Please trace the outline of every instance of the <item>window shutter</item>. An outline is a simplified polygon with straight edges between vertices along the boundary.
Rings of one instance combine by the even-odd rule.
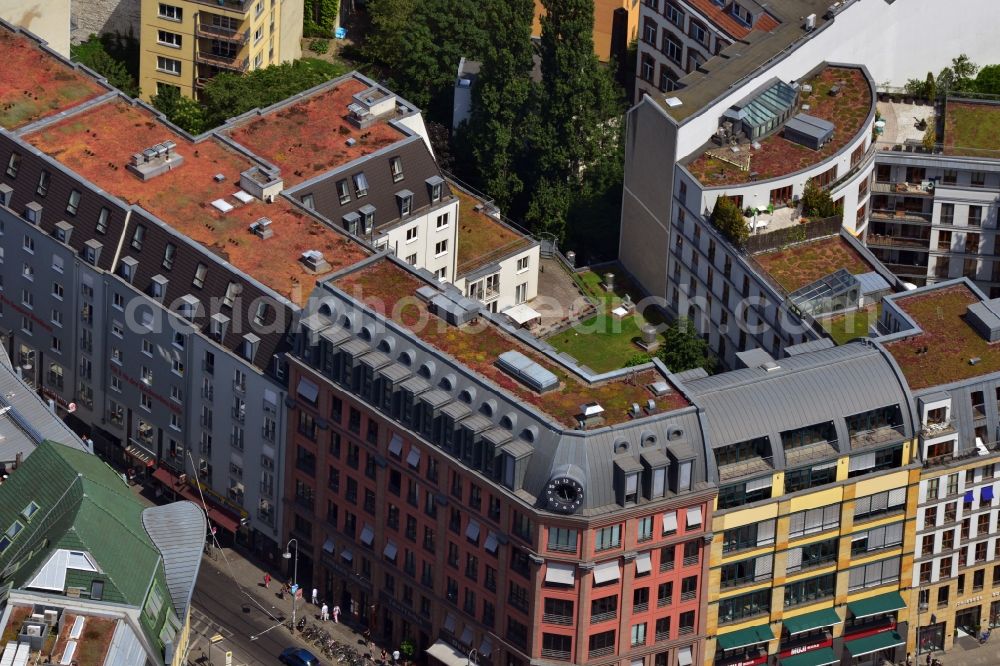
[[[806,512],[798,512],[790,516],[790,527],[789,529],[790,535],[798,535],[804,533],[806,522]]]
[[[865,578],[865,567],[856,567],[858,568],[851,569],[849,573],[849,589],[856,589],[864,586]]]
[[[825,528],[831,528],[839,525],[840,511],[840,506],[835,504],[827,506],[823,510],[823,524]]]
[[[865,496],[863,497],[857,498],[855,505],[855,517],[863,516],[871,512],[871,496]]]
[[[798,571],[801,567],[803,549],[800,547],[794,548],[787,551],[787,561],[786,570],[790,572],[793,571]]]
[[[770,577],[773,569],[773,555],[770,554],[755,558],[754,566],[755,572],[755,582]]]
[[[774,543],[774,539],[775,521],[773,519],[757,523],[757,545],[759,546],[770,545]]]
[[[868,551],[875,550],[884,547],[885,543],[885,528],[878,528],[869,531],[868,536]]]
[[[873,452],[870,453],[858,454],[851,457],[849,465],[849,472],[853,472],[867,470],[875,467],[876,459],[876,454]]]
[[[887,509],[888,493],[877,493],[871,497],[871,511],[875,512]]]
[[[885,527],[885,545],[897,545],[902,542],[903,534],[903,523],[895,523]]]
[[[814,532],[822,530],[823,510],[821,509],[813,509],[805,512],[805,528],[807,532]]]
[[[882,574],[882,579],[885,580],[891,578],[898,578],[900,570],[900,558],[894,558],[892,559],[883,561]]]
[[[906,488],[891,489],[888,494],[888,506],[892,507],[904,505],[906,501]]]

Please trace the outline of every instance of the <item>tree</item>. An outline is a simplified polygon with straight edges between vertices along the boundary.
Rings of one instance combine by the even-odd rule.
[[[700,367],[711,373],[715,368],[715,362],[709,352],[708,344],[698,333],[692,321],[686,318],[679,318],[675,323],[668,327],[664,334],[665,341],[658,354],[660,358],[670,371],[676,373]]]
[[[956,81],[960,87],[965,87],[976,75],[979,67],[971,61],[967,55],[963,53],[953,59],[951,69],[955,75]]]
[[[151,100],[154,107],[165,115],[171,122],[193,135],[199,135],[207,129],[205,121],[205,110],[195,100],[182,96],[176,87],[167,86],[160,94],[153,96]]]
[[[526,149],[523,130],[532,112],[531,104],[534,98],[534,85],[531,79],[533,63],[531,39],[534,0],[487,0],[485,9],[489,31],[494,37],[486,48],[479,73],[472,91],[472,110],[468,123],[459,133],[459,142],[469,153],[478,184],[496,203],[502,211],[509,214],[515,197],[525,188],[518,172]]]
[[[749,236],[749,229],[742,212],[737,204],[724,194],[717,198],[711,216],[712,223],[721,232],[735,245],[739,247],[744,245]]]
[[[80,44],[71,46],[71,55],[72,59],[91,69],[107,79],[108,83],[130,96],[137,97],[140,93],[138,85],[133,77],[129,72],[125,63],[112,57],[106,49],[102,39],[93,33],[88,39]]]
[[[1000,95],[1000,65],[988,65],[980,69],[974,83],[975,90],[979,93],[994,95]]]
[[[928,72],[925,81],[925,97],[928,101],[933,103],[937,96],[936,84],[934,76],[932,72]]]
[[[304,7],[304,19],[303,34],[307,37],[332,37],[339,11],[339,0],[308,0]]]
[[[929,151],[933,151],[937,141],[936,129],[933,123],[928,125],[922,138],[922,144],[925,150]]]
[[[807,181],[802,198],[802,212],[804,216],[812,218],[824,218],[831,217],[837,214],[837,208],[831,197],[829,190],[817,186],[813,179]]]

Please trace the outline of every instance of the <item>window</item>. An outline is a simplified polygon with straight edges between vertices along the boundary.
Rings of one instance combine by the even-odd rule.
[[[902,544],[903,534],[903,523],[894,523],[889,525],[879,527],[853,534],[851,551],[853,555],[862,555],[883,549],[896,547]]]
[[[407,194],[405,195],[400,195],[398,196],[400,208],[400,215],[403,217],[410,215],[412,208],[412,196]]]
[[[552,527],[548,527],[548,549],[561,552],[576,552],[577,546],[577,537],[578,533],[576,529]]]
[[[194,277],[192,282],[193,286],[200,289],[204,286],[205,281],[207,274],[207,266],[201,263],[199,263],[196,269],[196,273]]]
[[[682,63],[683,46],[672,34],[664,29],[661,48],[662,53],[670,60],[678,64]]]
[[[162,3],[160,3],[159,6],[158,16],[169,20],[178,21],[182,21],[182,9],[178,7]]]
[[[615,639],[616,633],[613,629],[600,633],[591,635],[589,639],[589,657],[594,658],[608,655],[613,653],[615,649]]]
[[[768,613],[770,609],[771,593],[770,588],[721,600],[719,601],[718,623],[731,623]]]
[[[926,492],[926,496],[927,500],[936,500],[939,496],[940,478],[932,478],[927,481]]]
[[[436,221],[436,229],[441,229],[447,227],[449,223],[449,213],[444,213],[437,216]]]
[[[970,183],[971,187],[980,188],[985,187],[986,174],[984,172],[972,171],[970,177]]]
[[[522,283],[515,286],[515,303],[519,304],[523,303],[527,301],[527,283]]]
[[[157,56],[157,70],[163,72],[177,75],[181,75],[181,61],[161,56]]]
[[[448,240],[446,239],[436,243],[435,248],[435,256],[440,256],[447,253],[448,249]]]
[[[838,539],[834,538],[809,544],[801,547],[789,549],[787,558],[786,571],[792,572],[824,565],[836,561],[838,553]]]
[[[637,521],[637,537],[640,542],[651,540],[653,536],[653,519],[652,516],[641,518]]]
[[[110,212],[109,209],[102,207],[96,224],[96,231],[102,234],[106,233],[108,225],[108,220]]]
[[[22,159],[20,153],[12,152],[8,161],[6,172],[11,178],[16,178],[20,168],[21,160]]]
[[[639,75],[641,79],[652,83],[655,69],[655,60],[648,54],[644,53],[641,57],[640,64],[640,71]]]
[[[336,185],[340,204],[345,204],[351,201],[351,196],[348,181],[345,179],[337,182]]]
[[[390,159],[390,172],[394,183],[403,180],[404,177],[401,157],[396,156]]]
[[[595,533],[595,551],[601,551],[616,548],[620,545],[620,524],[599,529]]]
[[[810,488],[832,483],[836,480],[836,461],[828,463],[786,471],[785,492],[795,492],[799,490]]]
[[[725,530],[723,534],[723,553],[726,554],[760,546],[770,545],[774,543],[775,523],[773,519]]]
[[[181,48],[182,42],[182,35],[176,33],[163,30],[158,30],[158,44],[169,46],[175,48]]]
[[[982,225],[982,213],[983,209],[982,206],[969,206],[968,219],[968,225],[978,227]]]
[[[886,584],[899,581],[900,558],[896,557],[871,563],[866,565],[855,567],[849,570],[849,592],[865,588],[877,587]]]
[[[254,35],[254,44],[259,43],[263,37],[263,26],[260,26],[255,30]],[[262,64],[263,60],[263,53],[258,53],[255,59],[255,66],[258,67]]]
[[[135,250],[140,251],[142,249],[145,232],[145,227],[142,225],[137,225],[133,234],[131,245]]]
[[[81,193],[75,189],[71,191],[67,204],[66,211],[69,215],[74,215],[77,213],[81,199]]]
[[[942,224],[952,225],[954,221],[954,204],[946,203],[942,203],[940,211],[939,222]]]
[[[906,488],[899,488],[856,498],[854,516],[856,521],[903,509],[906,501]]]
[[[798,512],[790,516],[789,538],[793,538],[837,528],[839,526],[840,506],[835,504],[824,507]]]
[[[696,41],[705,46],[708,46],[709,40],[709,34],[704,26],[692,19],[689,23],[688,35]]]
[[[785,607],[809,603],[834,596],[836,575],[832,573],[791,583],[786,583],[784,601]]]
[[[646,639],[646,623],[642,623],[640,624],[632,625],[631,630],[631,643],[632,647],[645,645]]]
[[[517,266],[516,271],[520,272],[528,270],[530,258],[528,257],[522,257],[517,260]]]

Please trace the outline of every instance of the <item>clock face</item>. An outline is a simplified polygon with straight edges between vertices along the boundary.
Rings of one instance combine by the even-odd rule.
[[[584,487],[574,479],[566,477],[558,477],[550,480],[546,488],[546,497],[549,509],[563,513],[574,513],[581,507],[584,497]]]

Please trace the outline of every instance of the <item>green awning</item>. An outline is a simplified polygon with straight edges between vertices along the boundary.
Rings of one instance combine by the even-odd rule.
[[[896,591],[848,603],[848,609],[854,617],[858,619],[905,608],[907,605],[899,593]]]
[[[829,608],[789,618],[783,618],[783,625],[789,634],[796,634],[827,626],[831,626],[842,622],[839,616],[833,608]]]
[[[889,631],[876,634],[867,637],[852,641],[846,641],[845,646],[852,657],[858,657],[905,644],[904,640],[896,631]]]
[[[825,647],[789,657],[780,660],[780,666],[827,666],[841,662],[836,656],[832,648]]]
[[[769,624],[765,624],[722,634],[717,637],[717,644],[724,650],[731,650],[772,640],[774,638],[774,634]]]

